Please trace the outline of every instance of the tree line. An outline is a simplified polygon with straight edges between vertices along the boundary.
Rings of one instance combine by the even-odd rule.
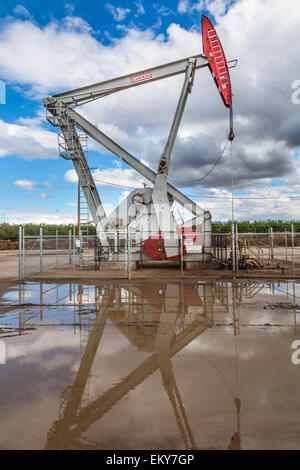
[[[73,232],[74,225],[47,224],[37,224],[29,223],[23,225],[24,229],[25,235],[30,236],[39,236],[41,227],[43,230],[43,235],[47,236],[52,235],[56,235],[56,231],[60,235],[68,235],[70,230]],[[13,224],[4,223],[0,225],[0,240],[18,240],[19,236],[19,225]],[[89,234],[93,235],[97,232],[95,226],[89,226]]]
[[[268,233],[271,226],[275,232],[291,231],[291,224],[294,223],[294,232],[300,232],[300,221],[291,221],[270,220],[266,221],[237,221],[237,224],[239,233],[255,232],[258,233]],[[43,229],[43,235],[55,235],[57,231],[59,235],[68,235],[70,229],[73,233],[73,225],[45,224],[34,224],[30,223],[24,225],[25,235],[32,236],[39,236],[41,226]],[[19,234],[19,225],[4,223],[0,225],[0,240],[18,240]],[[212,222],[212,229],[213,233],[229,233],[231,230],[231,221],[226,222]],[[96,231],[95,226],[91,225],[89,228],[89,235],[95,235]]]
[[[293,223],[295,232],[300,232],[300,221],[293,221],[271,220],[265,221],[255,221],[251,222],[247,221],[236,221],[238,228],[238,233],[268,233],[272,226],[274,232],[278,232],[291,231],[291,226]],[[228,233],[231,231],[231,227],[232,221],[226,222],[212,222],[212,229],[213,233]]]

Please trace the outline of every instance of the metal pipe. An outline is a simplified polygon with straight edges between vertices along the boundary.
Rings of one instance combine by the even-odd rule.
[[[75,233],[75,225],[73,228],[73,273],[75,273],[76,269],[76,250]]]
[[[23,227],[19,226],[19,267],[18,265],[19,273],[19,279],[23,278],[22,277],[22,228]]]
[[[239,267],[239,259],[240,255],[239,250],[238,233],[238,227],[236,223],[235,228],[235,252],[236,270],[236,271],[238,275]]]
[[[181,230],[180,245],[180,257],[181,273],[182,278],[183,276],[183,234]]]
[[[78,210],[78,220],[77,222],[78,226],[77,228],[78,232],[77,232],[79,237],[80,235],[80,212],[81,208],[80,193],[80,183],[78,179],[78,208],[77,206]]]
[[[127,275],[129,281],[131,278],[131,235],[129,227],[127,230]]]
[[[288,259],[287,242],[287,231],[285,227],[285,245],[286,259],[286,263]]]
[[[232,253],[231,257],[232,271],[235,272],[236,265],[235,262],[235,236],[234,223],[232,223],[231,228],[231,239]]]
[[[24,277],[25,271],[25,227],[23,227],[22,232],[22,247],[23,245],[22,252],[22,277]]]
[[[42,272],[43,266],[43,229],[44,228],[40,227],[40,273]]]
[[[292,238],[292,272],[294,276],[294,224],[291,224]]]
[[[58,230],[56,230],[56,265],[58,265]]]
[[[274,247],[273,232],[273,227],[270,227],[270,239],[271,255],[271,260],[275,259],[274,258]]]
[[[72,262],[72,232],[73,231],[69,230],[68,246],[69,254],[69,264],[73,263]]]
[[[195,71],[196,59],[190,59],[189,62],[180,96],[175,113],[172,124],[170,129],[168,138],[159,163],[157,174],[158,175],[161,173],[167,176],[169,168],[170,160],[173,149],[178,132],[179,127],[187,100],[188,95],[191,91]],[[157,177],[156,180],[157,183]]]

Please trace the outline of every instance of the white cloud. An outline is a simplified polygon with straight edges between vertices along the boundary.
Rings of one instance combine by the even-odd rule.
[[[43,223],[48,224],[72,224],[76,223],[76,214],[71,212],[50,211],[50,209],[38,211],[30,210],[31,211],[11,210],[7,211],[1,208],[0,209],[0,214],[5,213],[5,222],[14,224],[18,224],[35,223],[39,224]]]
[[[113,39],[110,45],[105,46],[90,34],[89,29],[84,21],[80,22],[73,17],[68,17],[62,22],[52,22],[41,28],[29,21],[7,21],[3,26],[0,35],[0,70],[2,78],[10,84],[28,87],[27,93],[40,99],[48,94],[84,85],[127,73],[162,62],[166,62],[190,54],[197,53],[201,47],[201,38],[197,35],[183,30],[177,25],[171,25],[168,31],[168,37],[166,42],[161,36],[156,37],[151,30],[140,31],[136,29],[125,29],[125,35],[119,39]]]
[[[89,33],[93,32],[93,28],[83,19],[80,17],[73,16],[69,15],[70,16],[65,17],[63,21],[64,25],[67,30],[73,31],[77,31],[81,33]]]
[[[17,187],[29,190],[33,190],[35,186],[36,183],[33,181],[32,181],[25,179],[19,179],[21,180],[16,180],[12,183]]]
[[[14,7],[13,12],[17,15],[19,15],[25,17],[30,18],[31,16],[28,10],[24,6],[19,4]]]
[[[122,192],[119,199],[119,203],[120,203],[127,198],[130,193],[130,191],[125,190],[123,191]]]
[[[189,4],[189,0],[180,0],[180,2],[178,4],[177,9],[179,13],[186,13],[188,10],[190,6]]]
[[[97,186],[106,186],[114,185],[122,187],[137,188],[142,188],[145,181],[137,172],[132,169],[123,169],[118,166],[114,168],[109,168],[102,170],[97,169],[92,172],[93,177]],[[71,169],[66,171],[64,178],[67,182],[78,183],[78,178],[75,169]]]
[[[235,191],[234,202],[234,212],[236,220],[260,220],[267,219],[298,220],[300,209],[300,199],[293,199],[293,197],[300,197],[296,194],[291,194],[285,186],[273,187],[266,184],[250,189],[245,193],[240,193]],[[232,216],[232,203],[230,190],[221,190],[217,188],[210,188],[212,189],[199,190],[199,194],[204,194],[208,196],[194,198],[194,201],[212,213],[215,221],[224,221],[231,220]]]
[[[228,7],[232,2],[232,0],[200,0],[197,2],[190,2],[190,0],[180,0],[178,4],[177,9],[179,13],[185,13],[202,12],[207,11],[213,15],[217,19],[225,14]]]
[[[77,207],[77,203],[73,202],[68,202],[67,205],[71,207]]]
[[[140,14],[145,14],[145,10],[143,4],[141,0],[139,0],[135,2],[135,7],[136,5],[137,9],[135,16],[142,15]]]
[[[64,176],[65,181],[74,183],[78,183],[78,178],[75,169],[69,169],[71,170],[67,170]]]
[[[124,20],[127,15],[131,10],[127,8],[118,7],[114,7],[114,6],[108,3],[107,5],[106,3],[106,7],[110,12],[112,14],[115,21],[120,22]]]
[[[299,121],[299,108],[291,102],[291,83],[300,77],[299,56],[300,52],[299,35],[300,7],[298,0],[290,0],[288,8],[283,9],[281,0],[240,0],[228,8],[230,2],[216,0],[203,2],[181,1],[180,9],[200,9],[204,4],[217,18],[217,29],[228,59],[239,57],[238,67],[231,74],[233,84],[236,140],[233,145],[236,168],[236,183],[249,188],[265,185],[274,178],[285,177],[289,183],[295,170],[294,159],[295,149],[300,146]],[[124,28],[122,37],[111,41],[110,45],[104,45],[95,38],[87,25],[77,20],[69,19],[59,23],[54,21],[41,28],[29,21],[10,20],[3,23],[0,35],[0,75],[14,86],[22,82],[29,96],[38,97],[115,77],[202,52],[201,34],[194,30],[188,31],[176,24],[170,24],[164,36],[156,34],[150,29],[142,31],[135,28]],[[137,157],[155,169],[169,130],[182,82],[182,75],[112,95],[82,107],[80,111]],[[224,108],[208,70],[196,71],[193,93],[188,100],[170,168],[170,181],[180,180],[180,185],[187,187],[192,180],[205,174],[217,158],[228,131],[228,110]],[[229,187],[230,160],[227,156],[204,182],[211,187]],[[56,142],[46,146],[44,136],[35,139],[34,145],[22,143],[22,150],[27,158],[34,153],[34,158],[41,154],[57,157]],[[118,169],[112,167],[100,178],[123,184],[121,177],[127,177],[125,185],[136,186],[137,178],[129,174],[117,174]],[[1,138],[0,155],[16,152],[12,147],[18,139],[11,135],[9,143]],[[39,124],[21,122],[17,124],[22,130],[33,125],[39,132]],[[300,172],[293,175],[293,185],[300,184]],[[206,201],[217,212],[220,201]],[[0,134],[6,136],[6,127]]]
[[[45,130],[39,125],[40,121],[38,118],[28,121],[20,118],[20,122],[25,124],[12,124],[0,120],[0,133],[1,137],[0,144],[0,157],[5,157],[9,155],[15,155],[28,160],[39,159],[58,158],[57,141],[57,137],[56,133]]]
[[[51,196],[50,194],[45,192],[43,192],[36,194],[35,197],[42,199],[50,198]]]

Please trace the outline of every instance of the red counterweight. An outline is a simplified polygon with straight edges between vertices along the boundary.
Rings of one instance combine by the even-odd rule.
[[[232,95],[230,77],[227,61],[220,41],[215,29],[208,17],[204,15],[202,17],[202,32],[203,50],[209,62],[209,67],[215,82],[223,101],[226,107],[230,108],[232,104]]]
[[[174,256],[168,258],[164,246],[164,242],[162,236],[159,231],[155,237],[150,237],[143,243],[142,248],[143,253],[151,258],[156,259],[170,259],[168,260],[176,259],[180,257],[180,253]],[[189,227],[178,227],[177,231],[179,235],[181,230],[183,237],[183,244],[182,253],[183,255],[187,253],[186,245],[196,245],[200,247],[202,243],[203,239],[202,234],[194,229]]]

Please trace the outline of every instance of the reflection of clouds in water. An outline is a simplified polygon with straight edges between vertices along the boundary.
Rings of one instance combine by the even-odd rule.
[[[74,354],[78,349],[71,348],[69,354],[65,353],[61,353],[53,354],[51,358],[47,358],[47,360],[37,360],[35,364],[40,369],[47,373],[53,372],[61,367],[68,367],[72,372],[72,366],[74,362]],[[33,361],[31,357],[25,358],[20,359],[20,364],[28,364],[32,365]]]
[[[62,301],[66,305],[84,305],[95,304],[96,300],[100,302],[101,302],[101,300],[102,296],[97,297],[97,299],[94,291],[90,292],[86,292],[82,294],[78,294],[78,292],[69,296]]]
[[[34,400],[15,401],[8,407],[6,407],[5,412],[1,416],[1,449],[43,449],[47,438],[47,434],[52,424],[57,418],[57,414],[59,407],[59,395],[52,392],[47,392],[47,390],[43,390],[39,394],[34,396]],[[26,422],[26,428],[24,425]]]
[[[185,347],[185,350],[194,353],[204,353],[202,354],[210,353],[209,357],[214,356],[218,357],[220,354],[225,358],[233,358],[236,356],[235,343],[235,338],[232,332],[232,326],[226,335],[224,335],[224,327],[222,327],[222,333],[216,335],[212,330],[207,330],[199,337],[199,341],[193,341]],[[253,358],[256,354],[255,350],[253,348],[242,351],[239,351],[238,355],[240,359],[248,359]],[[225,348],[224,343],[227,343]]]
[[[25,335],[14,339],[7,344],[7,359],[15,359],[22,358],[20,361],[21,364],[40,364],[44,367],[42,359],[43,353],[60,348],[72,351],[77,350],[80,344],[80,335],[78,331],[74,334],[73,328],[64,328],[62,332],[61,328],[55,328],[47,327],[47,331],[40,332],[39,330],[32,332],[27,336]],[[119,332],[111,325],[106,324],[103,336],[102,336],[99,348],[102,357],[113,355],[118,353],[130,345],[126,337]],[[112,341],[111,335],[116,336],[112,330],[116,331],[118,337],[118,341]],[[59,356],[63,356],[70,357],[69,354],[60,353]],[[89,338],[89,333],[86,331],[87,339]]]
[[[19,300],[20,296],[19,290],[15,291],[7,292],[2,296],[2,300],[7,301]],[[22,300],[29,300],[33,299],[36,295],[36,291],[26,290],[22,290],[21,292]]]
[[[30,332],[31,335],[14,338],[9,342],[7,344],[7,359],[16,359],[21,357],[26,358],[22,360],[24,364],[27,363],[37,364],[41,362],[41,357],[43,353],[52,349],[61,347],[65,349],[70,348],[78,348],[80,338],[79,335],[74,335],[73,329],[66,329],[63,331],[57,328],[47,327],[47,331],[39,332],[41,331]]]

